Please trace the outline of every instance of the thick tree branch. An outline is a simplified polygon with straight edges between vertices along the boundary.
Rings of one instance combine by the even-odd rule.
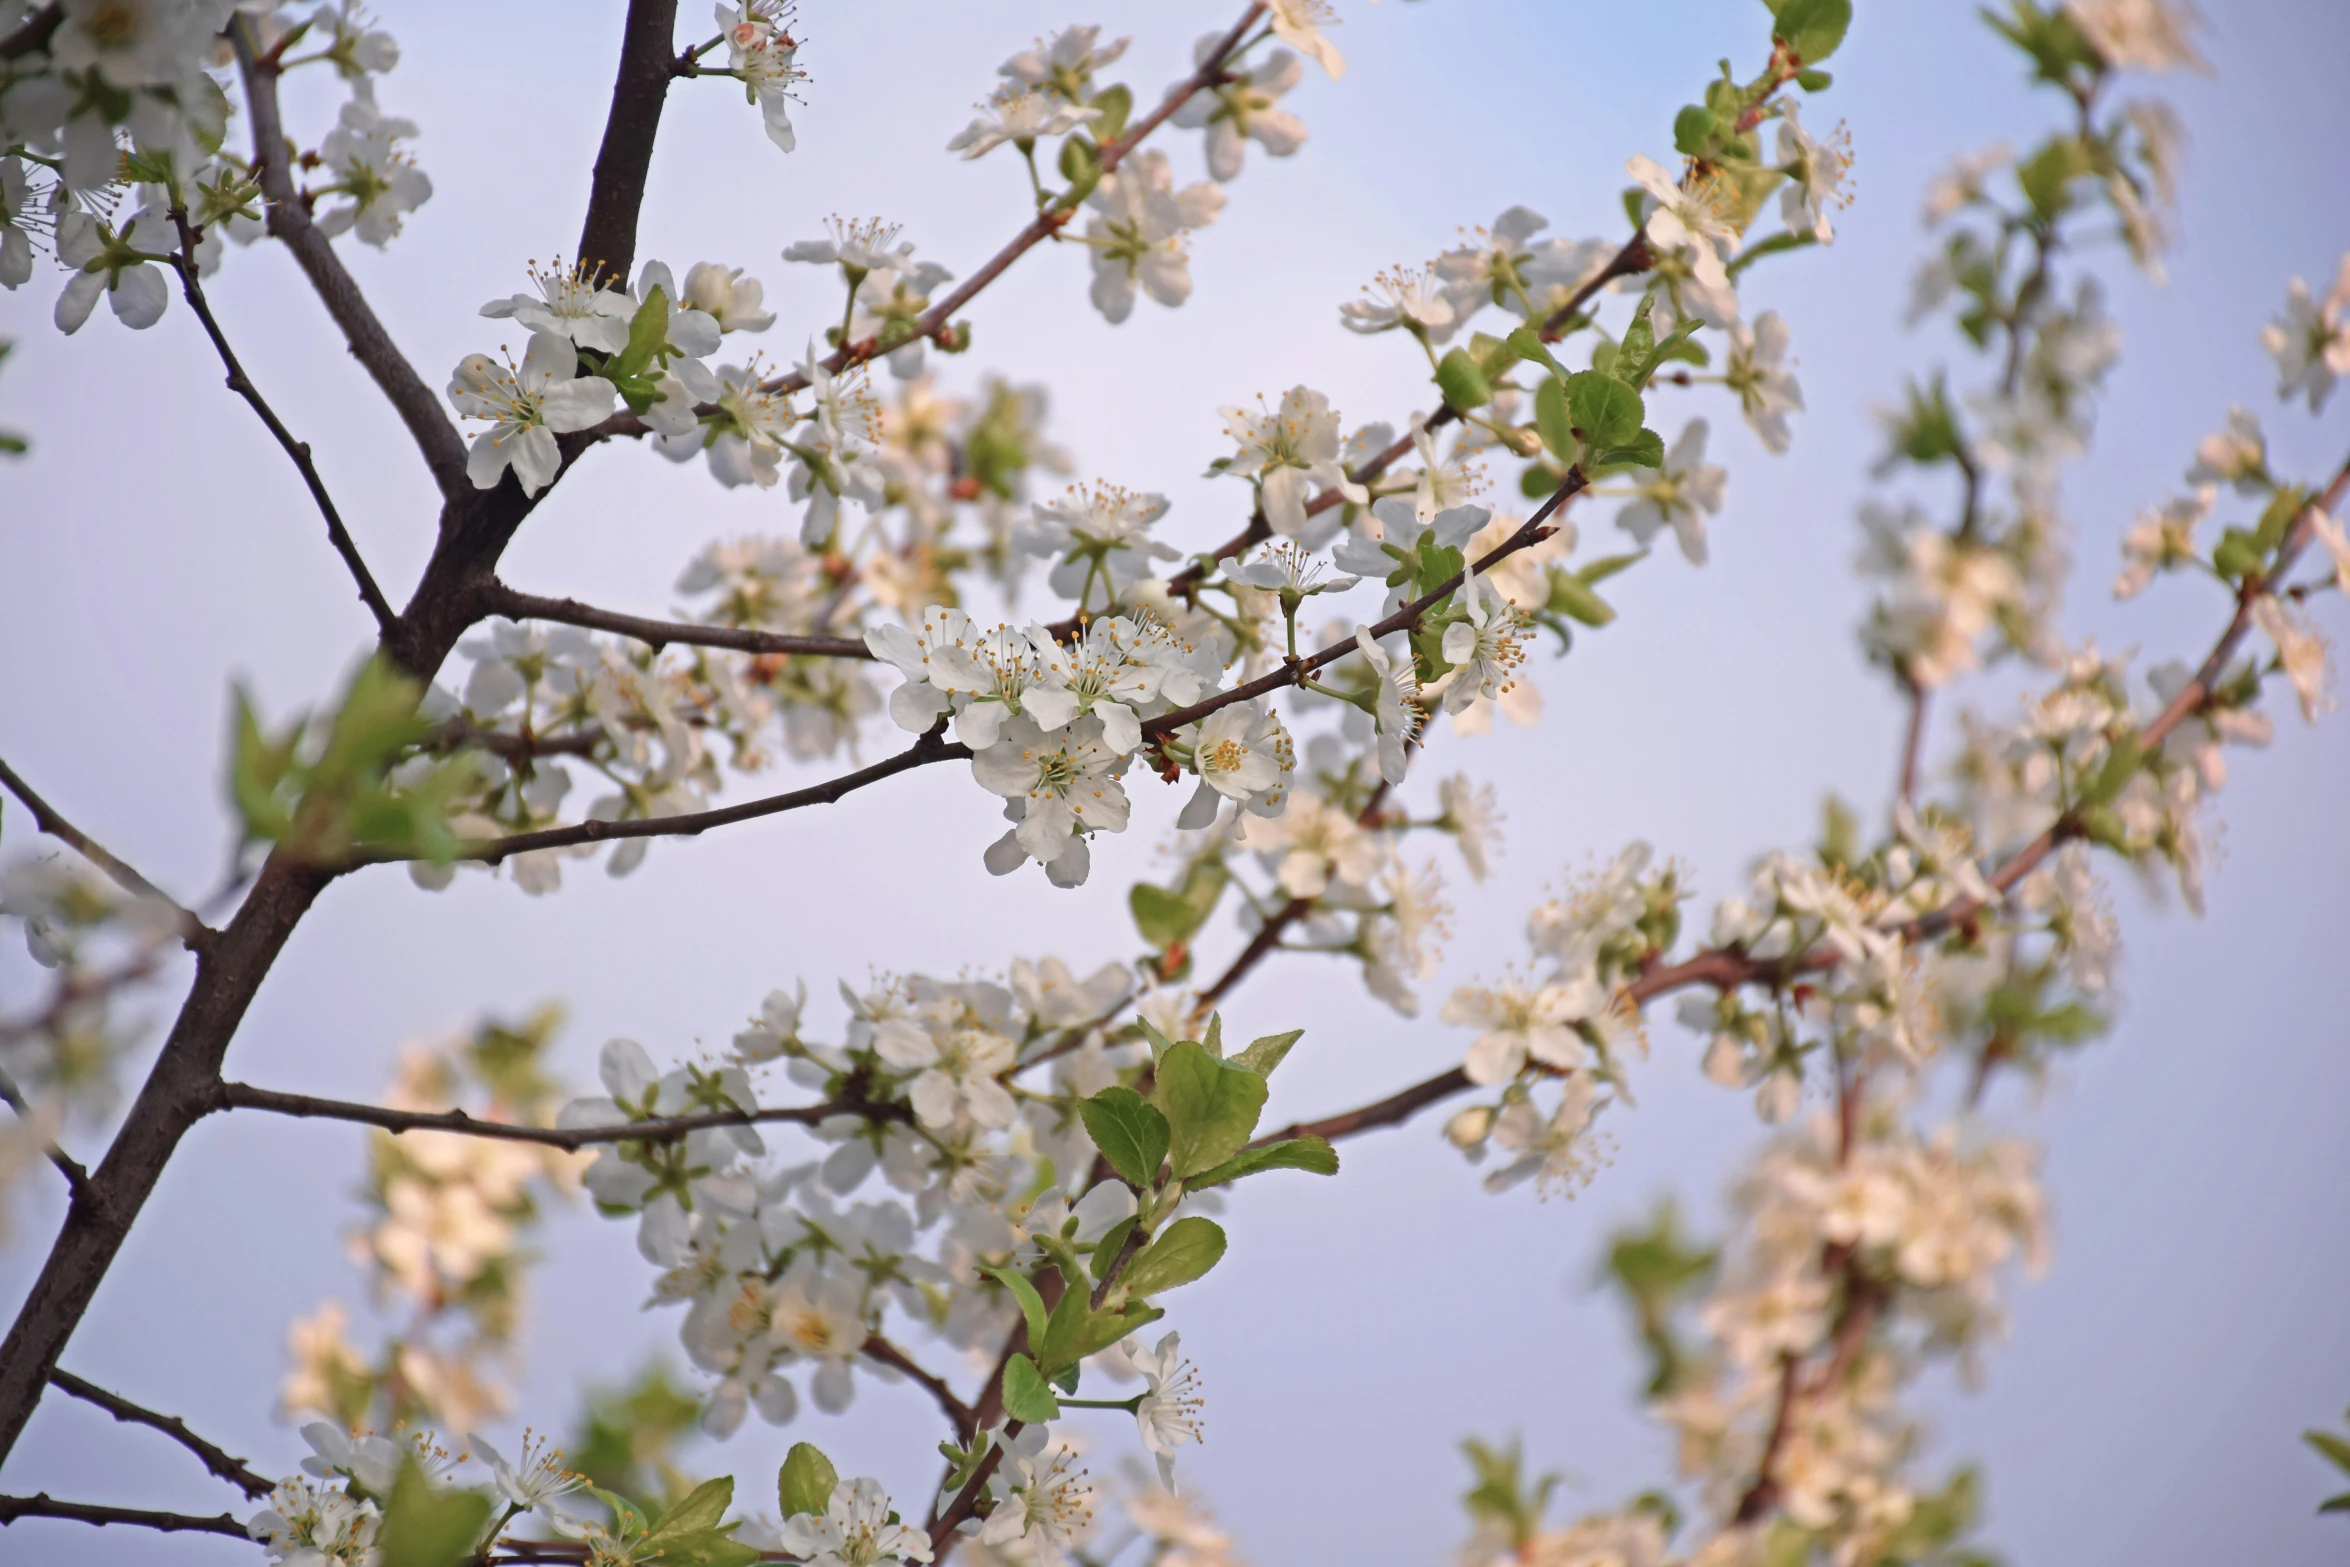
[[[594,168],[590,198],[579,243],[578,260],[582,273],[613,287],[624,287],[633,269],[639,214],[668,85],[671,79],[676,0],[630,0],[606,127]]]
[[[24,781],[4,760],[0,760],[0,784],[16,797],[33,816],[37,829],[64,842],[132,896],[170,908],[184,944],[192,951],[201,951],[218,934],[139,872],[70,823]]]
[[[0,39],[0,61],[13,60],[47,48],[48,43],[63,19],[62,5],[56,0],[52,0],[29,15],[15,30]]]
[[[0,1527],[25,1518],[48,1518],[81,1522],[97,1526],[123,1524],[164,1532],[207,1532],[252,1541],[245,1525],[230,1514],[199,1516],[56,1500],[43,1493],[29,1497],[0,1495]]]
[[[241,1082],[224,1080],[214,1092],[214,1110],[258,1110],[288,1117],[336,1120],[372,1126],[395,1133],[439,1132],[573,1150],[610,1144],[671,1142],[706,1129],[781,1123],[812,1125],[834,1115],[857,1114],[877,1119],[905,1119],[902,1108],[854,1101],[826,1101],[810,1105],[702,1113],[621,1124],[573,1128],[534,1127],[474,1117],[461,1109],[436,1112],[412,1111],[260,1088]]]
[[[551,598],[522,593],[498,582],[477,600],[484,612],[516,620],[536,620],[611,632],[633,638],[658,649],[671,644],[713,647],[755,654],[813,656],[869,660],[874,656],[860,638],[779,634],[751,629],[656,620],[597,608],[569,598]]]
[[[226,386],[246,401],[299,471],[326,524],[328,537],[355,581],[359,596],[385,636],[393,634],[397,617],[360,554],[318,472],[308,444],[297,440],[265,401],[235,355],[207,302],[193,258],[196,240],[183,212],[174,212],[181,236],[181,250],[175,262],[185,295],[227,371]]]
[[[248,24],[240,17],[228,29],[241,71],[253,132],[254,171],[267,201],[267,230],[286,245],[346,339],[350,351],[372,377],[407,428],[445,499],[456,500],[472,489],[465,472],[466,446],[441,404],[391,338],[326,237],[318,231],[292,179],[291,147],[283,128],[274,67],[263,67],[255,56]]]
[[[240,1488],[248,1497],[258,1499],[273,1489],[273,1483],[250,1469],[245,1462],[193,1433],[180,1418],[149,1410],[60,1368],[51,1371],[51,1384],[70,1395],[103,1409],[119,1421],[147,1426],[165,1434],[194,1454],[212,1474]]]

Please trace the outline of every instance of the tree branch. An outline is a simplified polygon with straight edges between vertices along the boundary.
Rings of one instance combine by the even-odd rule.
[[[849,793],[904,772],[934,763],[971,758],[969,746],[942,741],[942,731],[933,731],[894,756],[823,783],[722,808],[658,818],[584,821],[572,826],[461,843],[454,854],[458,860],[497,863],[514,854],[631,838],[694,836],[714,828],[816,805],[832,804]],[[354,863],[376,863],[412,859],[414,855],[363,855]]]
[[[202,951],[218,934],[153,884],[150,880],[71,824],[4,762],[0,759],[0,784],[16,797],[33,816],[37,829],[64,842],[132,896],[170,908],[184,944],[192,951]]]
[[[0,38],[0,61],[12,60],[45,49],[63,19],[62,5],[56,0],[52,0],[29,15],[14,31]]]
[[[875,1334],[868,1336],[860,1352],[868,1359],[899,1372],[928,1392],[954,1426],[958,1444],[967,1445],[977,1432],[977,1417],[972,1408],[961,1400],[942,1378],[924,1368],[888,1339]]]
[[[892,345],[944,335],[954,316],[1024,254],[1058,232],[1075,216],[1075,209],[1051,207],[1039,213],[967,280],[918,317],[908,337]],[[1265,0],[1255,0],[1191,75],[1174,85],[1156,108],[1131,126],[1125,135],[1099,149],[1098,167],[1104,176],[1109,174],[1192,95],[1215,84],[1222,76],[1225,63],[1266,8]],[[821,363],[829,373],[837,374],[851,366],[869,361],[882,351],[879,338],[844,343]],[[804,372],[796,370],[762,385],[767,392],[794,392],[810,385]]]
[[[457,501],[473,488],[465,472],[466,446],[440,402],[392,340],[328,240],[317,229],[292,179],[291,148],[283,130],[275,67],[263,67],[255,56],[248,23],[239,17],[228,30],[238,60],[253,130],[254,170],[267,200],[267,230],[285,243],[344,336],[350,351],[375,381],[405,425],[446,500]]]
[[[670,80],[677,0],[630,0],[605,131],[594,167],[592,188],[578,248],[578,263],[585,278],[623,288],[632,271],[639,215],[657,132]]]
[[[94,1200],[87,1169],[52,1140],[44,1149],[44,1155],[66,1180],[71,1200],[87,1202]],[[29,1119],[30,1109],[28,1103],[11,1076],[4,1070],[0,1070],[0,1099],[21,1119]]]
[[[870,660],[873,656],[861,638],[791,635],[749,629],[656,620],[597,608],[569,598],[550,598],[522,593],[500,582],[483,594],[478,601],[484,612],[516,620],[536,620],[617,633],[659,649],[670,644],[713,647],[755,654],[831,657]]]
[[[1415,627],[1422,615],[1460,588],[1470,572],[1483,572],[1505,558],[1550,537],[1555,530],[1545,525],[1552,514],[1587,485],[1580,468],[1570,468],[1565,478],[1528,521],[1488,553],[1425,594],[1368,628],[1373,640]],[[1287,687],[1358,651],[1356,640],[1350,637],[1333,641],[1306,658],[1289,662],[1265,675],[1186,707],[1144,721],[1140,728],[1146,741],[1156,739],[1226,707]]]
[[[746,1111],[720,1111],[626,1123],[576,1128],[537,1127],[484,1119],[458,1109],[436,1112],[411,1111],[261,1088],[237,1081],[222,1081],[214,1092],[214,1110],[257,1110],[290,1117],[338,1120],[372,1126],[394,1133],[439,1132],[573,1150],[610,1144],[672,1142],[699,1130],[781,1123],[813,1125],[833,1115],[854,1114],[873,1119],[904,1119],[908,1113],[900,1107],[848,1100]]]
[[[228,1513],[200,1516],[56,1500],[43,1493],[29,1497],[0,1495],[0,1527],[25,1518],[48,1518],[75,1521],[100,1526],[123,1524],[164,1532],[205,1532],[235,1537],[250,1543],[252,1538],[244,1524]]]
[[[174,261],[185,295],[227,371],[227,386],[247,402],[299,471],[326,524],[329,540],[354,578],[360,598],[374,618],[382,635],[393,635],[397,617],[375,580],[346,528],[318,472],[309,445],[296,439],[266,402],[239,362],[210,308],[194,263],[195,235],[181,209],[172,213],[181,237],[181,251]]]
[[[50,1383],[68,1394],[105,1410],[120,1422],[140,1424],[164,1433],[194,1454],[212,1474],[238,1487],[250,1498],[258,1499],[273,1489],[273,1483],[250,1469],[245,1462],[193,1433],[180,1418],[148,1410],[58,1367],[50,1373]]]

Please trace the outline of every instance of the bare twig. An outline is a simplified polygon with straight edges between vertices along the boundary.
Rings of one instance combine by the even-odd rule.
[[[172,911],[183,943],[192,951],[201,951],[218,934],[134,868],[69,822],[1,759],[0,784],[16,797],[32,815],[38,830],[60,839],[134,897],[161,904]]]
[[[961,1400],[942,1378],[924,1368],[890,1340],[876,1334],[868,1336],[860,1352],[868,1359],[899,1372],[928,1392],[954,1426],[958,1443],[967,1445],[977,1431],[977,1418],[972,1408]]]
[[[815,656],[869,660],[874,656],[860,638],[794,635],[723,626],[664,621],[605,610],[570,599],[525,594],[500,583],[483,592],[479,601],[482,611],[515,620],[537,620],[623,634],[658,649],[671,644],[713,647],[755,654]]]
[[[0,1527],[25,1518],[47,1518],[74,1521],[100,1526],[122,1524],[164,1532],[208,1532],[251,1541],[246,1525],[228,1513],[202,1516],[56,1500],[42,1493],[29,1497],[0,1495]]]
[[[85,1202],[94,1200],[94,1192],[87,1169],[52,1140],[44,1149],[45,1156],[65,1179],[72,1199]],[[30,1118],[29,1104],[11,1076],[5,1070],[0,1070],[0,1100],[21,1119]]]
[[[811,1105],[710,1112],[627,1123],[575,1128],[537,1127],[477,1118],[460,1109],[437,1112],[412,1111],[265,1089],[234,1081],[223,1081],[216,1091],[214,1108],[222,1110],[256,1110],[290,1117],[338,1120],[377,1127],[394,1133],[439,1132],[573,1150],[610,1144],[671,1142],[706,1129],[781,1123],[813,1125],[833,1115],[857,1114],[876,1119],[902,1119],[905,1113],[900,1107],[855,1101],[826,1101]]]
[[[1913,678],[1905,678],[1908,712],[1897,784],[1899,802],[1905,806],[1914,802],[1918,774],[1927,724],[1930,689]]]
[[[240,1488],[250,1499],[265,1496],[274,1484],[248,1467],[245,1462],[193,1433],[180,1418],[151,1411],[58,1367],[50,1373],[50,1383],[75,1398],[94,1404],[122,1422],[145,1425],[168,1436],[194,1454],[212,1474]]]
[[[185,295],[227,371],[226,386],[246,401],[299,471],[326,524],[329,539],[354,579],[361,599],[384,635],[393,635],[397,617],[360,554],[318,472],[309,445],[296,439],[261,395],[238,360],[208,304],[193,257],[197,238],[182,210],[172,213],[181,237],[181,249],[174,261]]]

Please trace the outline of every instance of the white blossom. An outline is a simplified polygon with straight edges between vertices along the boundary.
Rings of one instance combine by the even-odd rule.
[[[490,428],[474,437],[466,473],[478,489],[493,488],[510,465],[525,495],[535,495],[553,481],[561,461],[555,435],[587,429],[609,415],[618,392],[609,380],[597,376],[575,377],[578,355],[569,340],[551,333],[534,331],[521,365],[503,365],[478,352],[461,360],[449,386],[449,398],[463,416],[490,421]]]
[[[2297,395],[2305,396],[2311,413],[2321,412],[2339,377],[2350,373],[2350,254],[2343,256],[2334,285],[2323,300],[2314,299],[2301,277],[2291,279],[2283,313],[2262,329],[2262,342],[2278,366],[2280,400],[2289,401]]]
[[[1671,528],[1684,555],[1692,564],[1704,564],[1707,558],[1705,515],[1719,511],[1725,499],[1727,476],[1725,469],[1704,462],[1709,431],[1706,420],[1691,420],[1667,454],[1662,468],[1638,487],[1638,498],[1618,512],[1616,523],[1645,548],[1664,528]]]

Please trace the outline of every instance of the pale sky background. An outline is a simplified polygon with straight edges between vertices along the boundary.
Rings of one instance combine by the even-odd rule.
[[[2035,1095],[2007,1086],[1994,1112],[2050,1145],[2055,1270],[2012,1291],[2014,1328],[1977,1392],[1933,1384],[1931,1468],[1987,1466],[1987,1542],[2019,1562],[2341,1561],[2350,1523],[2312,1516],[2333,1477],[2296,1438],[2350,1405],[2350,1174],[2343,729],[2305,730],[2286,708],[2271,752],[2238,759],[2204,920],[2116,891],[2127,934],[2121,1026]],[[1517,955],[1519,922],[1559,874],[1642,836],[1694,867],[1705,908],[1766,847],[1808,842],[1824,790],[1882,810],[1900,714],[1855,654],[1854,504],[1879,443],[1868,412],[1943,350],[1900,327],[1924,178],[1953,154],[2003,135],[2027,145],[2052,114],[1965,4],[1867,0],[1813,122],[1850,121],[1861,193],[1831,251],[1757,269],[1747,303],[1789,318],[1809,403],[1791,455],[1771,460],[1714,395],[1661,410],[1711,415],[1732,488],[1704,571],[1662,557],[1621,584],[1621,621],[1536,673],[1551,706],[1542,728],[1442,746],[1417,793],[1457,766],[1496,780],[1511,821],[1503,868],[1462,900],[1451,956],[1417,1024],[1369,1003],[1347,969],[1278,960],[1230,1006],[1241,1035],[1307,1025],[1268,1113],[1282,1120],[1358,1104],[1455,1061],[1466,1039],[1432,1020],[1443,990]],[[1662,1019],[1612,1166],[1575,1202],[1487,1196],[1427,1120],[1348,1145],[1337,1184],[1275,1179],[1236,1203],[1232,1255],[1173,1315],[1212,1380],[1211,1441],[1186,1467],[1256,1562],[1444,1560],[1462,1532],[1460,1437],[1523,1435],[1531,1461],[1576,1477],[1562,1508],[1602,1507],[1670,1476],[1669,1443],[1633,1407],[1639,1373],[1622,1313],[1587,1287],[1604,1235],[1674,1191],[1706,1218],[1759,1132],[1743,1103],[1699,1080],[1693,1043]],[[1573,235],[1618,235],[1625,156],[1670,156],[1670,119],[1726,54],[1750,73],[1766,31],[1754,0],[1439,0],[1342,7],[1349,76],[1293,95],[1313,140],[1286,164],[1252,154],[1222,221],[1196,240],[1192,302],[1109,328],[1084,305],[1081,256],[1035,254],[979,302],[962,385],[989,369],[1052,385],[1055,435],[1091,474],[1172,495],[1171,536],[1197,546],[1231,531],[1238,493],[1195,477],[1223,447],[1216,406],[1310,381],[1354,419],[1395,418],[1433,399],[1398,343],[1345,336],[1334,309],[1380,266],[1423,258],[1518,201]],[[228,394],[183,302],[144,335],[100,315],[72,341],[49,327],[55,277],[0,300],[19,352],[0,379],[0,422],[37,442],[0,479],[0,753],[105,843],[187,897],[211,884],[227,843],[218,783],[227,689],[244,679],[272,714],[320,699],[368,629],[292,471]],[[480,876],[435,899],[390,870],[341,881],[305,923],[251,1012],[229,1069],[257,1083],[372,1098],[402,1040],[556,997],[571,1009],[560,1060],[584,1082],[603,1039],[629,1034],[666,1058],[729,1034],[769,988],[806,978],[830,1027],[835,977],[1132,955],[1118,890],[1148,869],[1178,800],[1146,789],[1133,831],[1098,847],[1091,896],[981,871],[996,811],[957,769],[936,769],[804,814],[656,848],[629,882],[576,868],[562,896],[538,902]],[[2350,141],[2350,10],[2316,0],[2231,0],[2208,38],[2216,79],[2161,78],[2195,137],[2169,288],[2118,275],[2111,302],[2128,336],[2093,461],[2070,479],[2078,571],[2067,634],[2198,658],[2224,613],[2215,593],[2180,581],[2120,611],[2107,598],[2120,534],[2236,400],[2262,410],[2284,470],[2313,475],[2339,461],[2350,421],[2278,410],[2256,334],[2296,272],[2323,287],[2350,238],[2338,149]],[[966,167],[941,152],[1005,54],[1073,19],[1137,35],[1121,74],[1148,104],[1232,5],[807,3],[799,152],[779,155],[726,82],[680,84],[662,130],[639,253],[749,265],[783,315],[766,347],[785,356],[834,309],[831,278],[776,259],[829,213],[888,213],[924,253],[967,272],[1022,220],[1024,185],[1008,154]],[[236,1117],[193,1133],[63,1361],[282,1473],[304,1449],[270,1418],[286,1320],[331,1294],[363,1305],[340,1245],[365,1147],[357,1128]],[[474,312],[574,238],[612,71],[619,5],[386,5],[406,57],[380,98],[417,121],[437,194],[390,253],[345,252],[428,383],[504,330]],[[281,251],[235,253],[211,293],[251,371],[319,460],[378,576],[403,598],[431,539],[430,491],[408,444]],[[521,587],[660,614],[680,566],[708,537],[791,528],[783,503],[619,447],[594,454],[527,526],[504,570]],[[619,1379],[673,1337],[675,1316],[638,1314],[648,1277],[624,1227],[574,1213],[546,1229],[517,1422],[565,1426],[580,1378]],[[168,1442],[53,1396],[10,1461],[0,1489],[211,1512],[232,1500]],[[759,1493],[796,1436],[911,1496],[934,1472],[935,1414],[913,1389],[866,1384],[852,1418],[746,1431],[692,1460]],[[29,1523],[0,1534],[0,1561],[252,1562],[235,1542]],[[39,1180],[0,1259],[0,1299],[12,1310],[61,1209]],[[0,956],[0,1005],[22,1004],[37,981],[15,938]],[[294,95],[291,124],[313,142],[333,111],[326,91]],[[1197,140],[1170,137],[1179,171],[1197,178]]]

